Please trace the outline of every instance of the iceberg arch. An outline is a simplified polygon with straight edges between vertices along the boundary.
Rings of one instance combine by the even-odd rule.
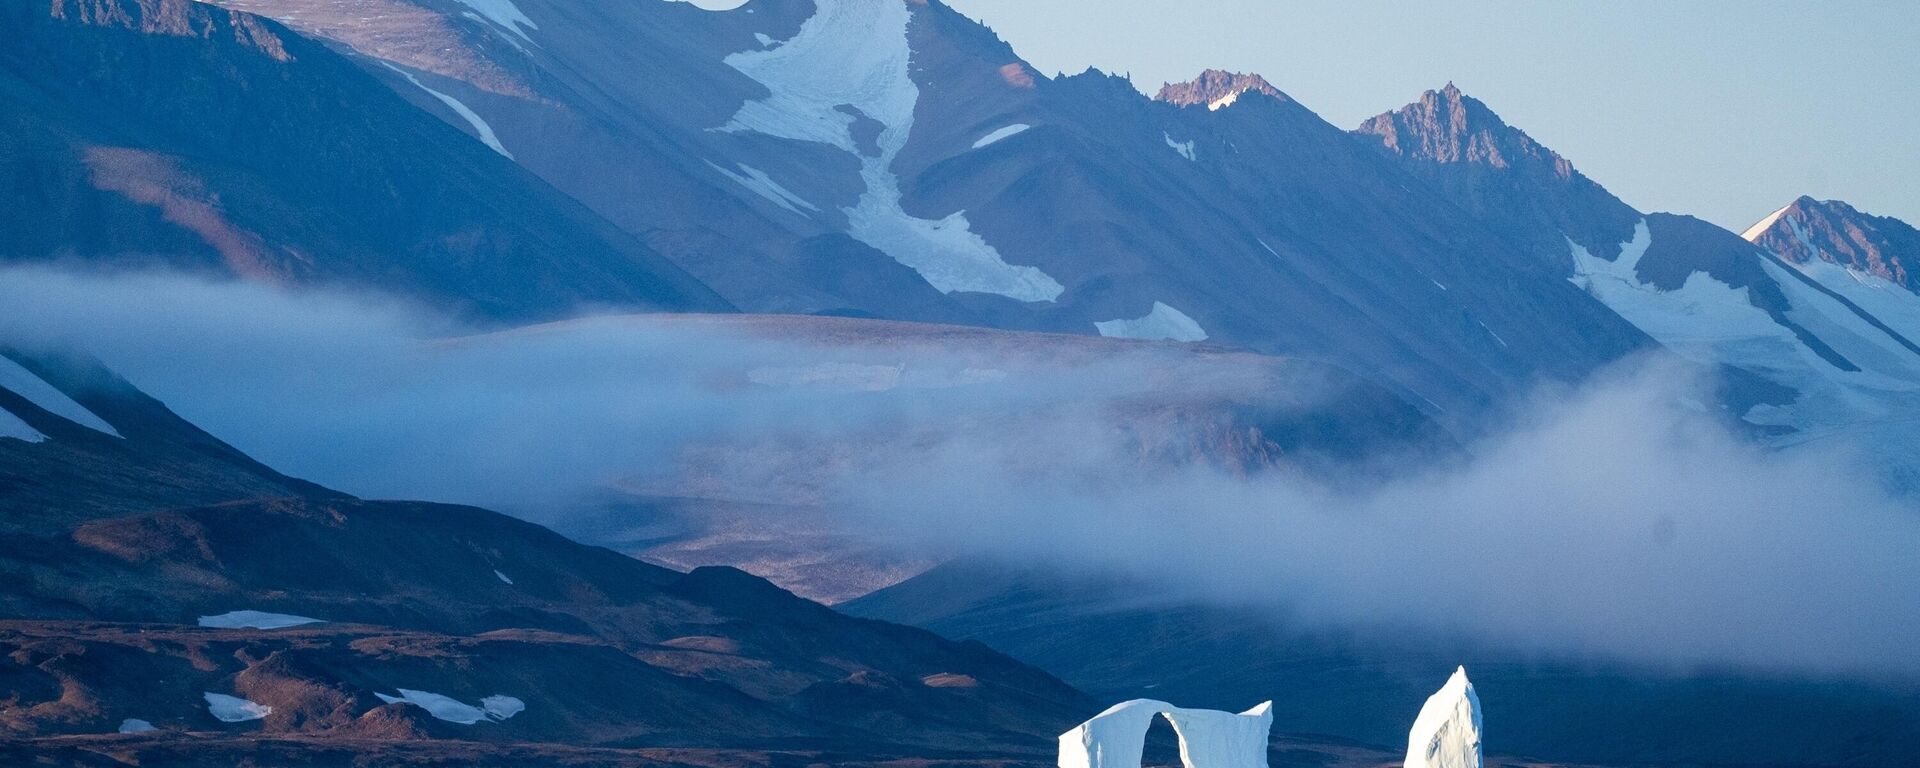
[[[1463,668],[1459,667],[1440,690],[1428,698],[1420,711],[1410,732],[1408,749],[1404,764],[1405,768],[1482,768],[1482,747],[1481,742],[1482,716],[1479,700]]]
[[[1140,699],[1119,703],[1059,737],[1058,768],[1138,768],[1142,765],[1145,737],[1154,717],[1163,715],[1172,725],[1179,739],[1181,760],[1184,768],[1267,768],[1267,754],[1272,717],[1271,702],[1265,702],[1239,714],[1213,710],[1180,708],[1163,701]]]

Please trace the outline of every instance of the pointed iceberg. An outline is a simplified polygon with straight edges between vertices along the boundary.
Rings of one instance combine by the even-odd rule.
[[[1479,701],[1463,667],[1459,667],[1440,690],[1428,698],[1410,731],[1408,750],[1404,764],[1405,768],[1482,768],[1481,730],[1482,718]]]

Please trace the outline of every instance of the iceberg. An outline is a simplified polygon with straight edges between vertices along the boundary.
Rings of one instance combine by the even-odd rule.
[[[1187,768],[1265,768],[1272,718],[1270,701],[1238,714],[1222,711],[1181,708],[1160,700],[1138,699],[1117,704],[1059,737],[1058,768],[1138,768],[1142,763],[1145,738],[1155,716],[1167,717],[1179,739],[1182,764]]]
[[[1404,768],[1482,768],[1482,747],[1481,743],[1482,715],[1479,701],[1463,667],[1459,667],[1440,690],[1428,698],[1418,715],[1410,732]]]

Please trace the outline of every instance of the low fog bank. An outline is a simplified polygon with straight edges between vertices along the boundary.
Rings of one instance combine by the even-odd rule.
[[[1272,608],[1304,622],[1466,635],[1523,651],[1687,668],[1712,666],[1871,677],[1920,675],[1920,512],[1875,484],[1869,455],[1838,444],[1780,454],[1751,447],[1698,407],[1711,386],[1658,359],[1628,361],[1577,390],[1552,390],[1516,407],[1512,426],[1469,447],[1466,460],[1409,466],[1384,480],[1345,484],[1290,471],[1243,475],[1197,461],[1145,470],[1114,406],[1168,387],[1164,348],[1066,362],[1016,354],[995,360],[925,345],[884,350],[784,341],[696,323],[601,318],[484,335],[427,312],[377,298],[273,289],[163,275],[79,275],[35,268],[0,271],[0,339],[17,345],[68,345],[92,353],[188,418],[277,468],[361,495],[474,503],[541,516],[604,488],[692,490],[742,500],[817,505],[848,531],[927,557],[991,554],[1124,574],[1164,586],[1171,595]],[[1177,386],[1230,388],[1247,382],[1200,372]]]

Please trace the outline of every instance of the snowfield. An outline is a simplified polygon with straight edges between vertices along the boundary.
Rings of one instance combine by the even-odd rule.
[[[906,33],[911,14],[905,3],[862,0],[822,0],[795,37],[775,49],[734,53],[725,62],[770,89],[770,97],[744,104],[721,131],[752,133],[834,146],[859,158],[865,190],[853,207],[845,209],[851,235],[915,270],[939,291],[992,293],[1028,302],[1053,301],[1065,288],[1036,267],[1007,264],[995,248],[971,231],[963,211],[935,221],[913,217],[902,209],[900,183],[890,168],[909,138],[919,93],[909,74],[910,52]],[[850,131],[855,119],[843,106],[881,124],[877,154],[863,153]]]

